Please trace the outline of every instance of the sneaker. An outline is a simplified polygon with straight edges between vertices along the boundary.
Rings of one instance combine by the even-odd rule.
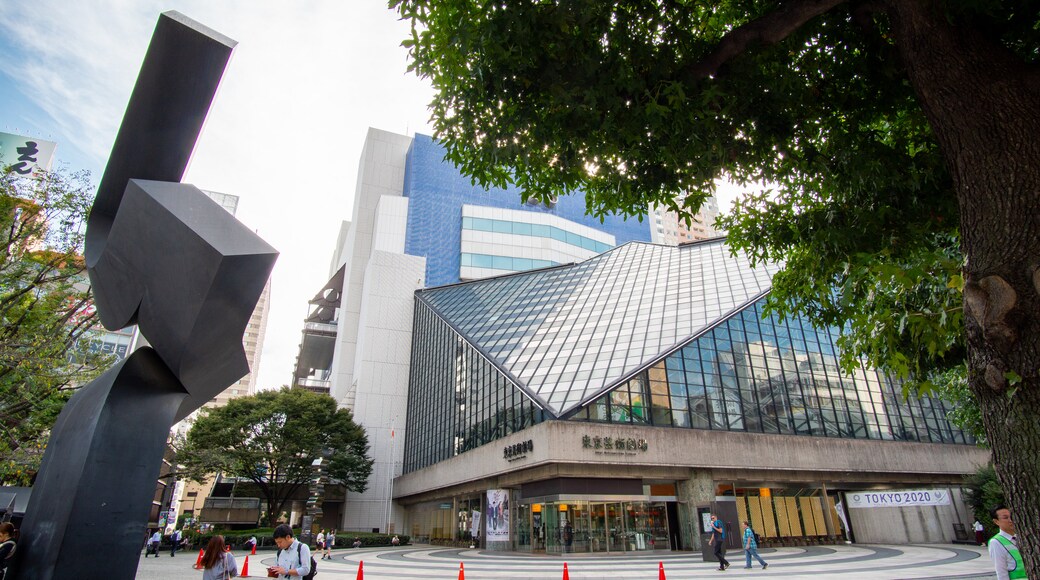
[[[730,568],[730,564],[726,563],[728,564],[725,564],[723,570],[728,569],[729,566]]]
[[[746,569],[750,569],[753,567],[749,566],[746,566],[742,568]]]
[[[763,570],[767,569],[768,565],[769,564],[763,564],[762,568]]]

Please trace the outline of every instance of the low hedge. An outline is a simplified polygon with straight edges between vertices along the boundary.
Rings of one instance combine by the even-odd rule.
[[[258,544],[257,549],[277,549],[273,540],[273,528],[262,528],[254,530],[215,530],[204,533],[187,532],[186,537],[193,546],[204,547],[214,535],[223,535],[226,544],[231,545],[233,549],[242,549],[250,538],[256,536]],[[336,535],[334,549],[353,548],[354,538],[360,538],[363,547],[381,547],[392,546],[392,539],[395,534],[384,534],[362,533],[340,533]],[[411,536],[397,534],[401,545],[408,545]],[[299,535],[299,530],[294,530],[294,535]],[[309,546],[314,549],[316,545]]]

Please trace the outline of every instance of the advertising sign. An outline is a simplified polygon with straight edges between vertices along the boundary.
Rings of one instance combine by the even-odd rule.
[[[487,541],[509,541],[510,537],[509,530],[509,494],[508,490],[500,490],[487,490],[487,507],[485,519],[486,525],[486,531],[485,536]]]
[[[38,169],[49,170],[51,165],[56,144],[52,142],[0,132],[0,170],[10,167],[13,172],[20,175],[31,175]]]
[[[847,508],[907,507],[914,506],[930,506],[951,505],[949,490],[941,489],[932,489],[928,490],[907,490],[846,492]]]

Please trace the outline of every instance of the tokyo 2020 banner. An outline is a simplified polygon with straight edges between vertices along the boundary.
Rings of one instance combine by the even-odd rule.
[[[847,508],[905,507],[950,505],[951,500],[949,491],[944,489],[932,489],[928,490],[903,490],[881,491],[868,491],[846,492]]]

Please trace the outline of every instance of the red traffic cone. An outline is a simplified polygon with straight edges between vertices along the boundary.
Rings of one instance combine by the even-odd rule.
[[[239,576],[242,577],[248,577],[248,572],[249,556],[246,556],[241,570]]]
[[[659,580],[666,580],[665,573],[663,565],[663,561],[659,563]]]
[[[461,561],[460,564],[460,568],[459,573],[458,580],[463,580],[465,579],[464,570],[464,565]]]
[[[364,576],[363,571],[363,561],[359,561],[359,565],[358,572],[356,578],[356,580],[363,580]]]
[[[256,553],[256,543],[253,543],[250,555],[255,555]]]
[[[563,575],[562,580],[570,580],[569,577],[568,566],[566,562],[565,562],[563,566]]]
[[[200,549],[200,551],[196,562],[193,567],[193,568],[197,569],[201,568],[203,556],[204,556],[204,549]]]

